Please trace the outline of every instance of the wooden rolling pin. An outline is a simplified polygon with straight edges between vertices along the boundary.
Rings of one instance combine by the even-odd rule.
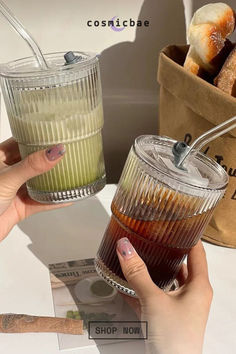
[[[49,332],[79,335],[83,334],[83,321],[66,318],[46,317],[26,315],[24,314],[0,314],[0,333],[15,333],[38,332]]]

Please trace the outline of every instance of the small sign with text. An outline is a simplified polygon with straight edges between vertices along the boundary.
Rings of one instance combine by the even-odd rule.
[[[124,340],[131,339],[140,339],[144,340],[148,338],[148,325],[147,321],[89,321],[88,334],[89,339],[115,339],[119,340],[124,339]]]

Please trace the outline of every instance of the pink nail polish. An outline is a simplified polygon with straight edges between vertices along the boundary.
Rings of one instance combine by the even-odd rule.
[[[117,241],[117,248],[119,252],[123,257],[124,259],[128,259],[132,258],[135,254],[136,252],[134,248],[130,242],[128,238],[121,238],[121,239]]]
[[[58,159],[65,154],[65,146],[63,144],[59,144],[47,149],[46,152],[47,159],[50,161],[54,161]]]

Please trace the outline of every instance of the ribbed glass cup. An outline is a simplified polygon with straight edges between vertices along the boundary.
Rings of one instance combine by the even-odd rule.
[[[89,53],[74,52],[81,59],[77,63],[65,66],[64,53],[45,54],[50,70],[40,71],[36,66],[35,59],[31,57],[15,61],[1,67],[1,85],[13,136],[18,143],[22,158],[35,151],[47,148],[60,143],[64,144],[66,148],[66,154],[56,167],[40,176],[34,178],[27,182],[28,194],[35,200],[46,203],[66,202],[89,196],[101,190],[105,185],[105,170],[103,152],[102,136],[101,132],[104,123],[103,114],[102,95],[99,63],[96,55]]]
[[[95,260],[95,264],[97,271],[107,282],[121,291],[135,297],[135,293],[126,281],[121,270],[116,252],[116,243],[120,238],[127,237],[133,245],[146,264],[153,281],[161,288],[166,291],[171,288],[186,256],[193,246],[197,243],[208,223],[217,204],[224,194],[228,181],[228,177],[225,171],[214,161],[208,158],[202,153],[198,153],[192,161],[193,165],[198,168],[202,178],[194,181],[190,176],[170,170],[164,164],[160,157],[172,159],[171,149],[176,141],[168,138],[152,136],[142,136],[137,138],[134,145],[131,149],[125,165],[111,206],[112,214],[110,222],[106,230]],[[202,185],[208,181],[207,186]]]

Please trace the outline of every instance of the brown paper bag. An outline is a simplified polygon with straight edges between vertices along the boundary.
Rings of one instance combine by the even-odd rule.
[[[158,80],[160,84],[160,102],[159,135],[165,135],[180,140],[184,140],[189,144],[201,134],[228,119],[236,115],[236,98],[226,94],[211,84],[198,77],[186,71],[183,67],[185,57],[188,50],[188,46],[168,46],[161,52],[159,60],[158,76]],[[204,152],[215,160],[226,170],[229,175],[229,185],[225,196],[216,209],[212,219],[204,234],[203,238],[215,244],[236,248],[236,138],[236,128],[225,135],[216,139],[203,148]]]

